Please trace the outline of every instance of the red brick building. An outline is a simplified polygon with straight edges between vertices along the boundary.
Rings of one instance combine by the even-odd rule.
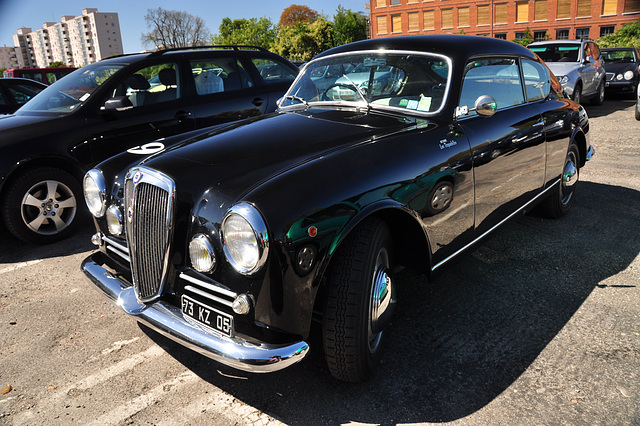
[[[371,22],[371,37],[376,38],[400,35],[429,34],[458,34],[479,35],[500,38],[509,40],[523,38],[528,28],[536,41],[547,39],[572,39],[589,38],[593,39],[612,33],[626,23],[634,22],[640,19],[640,0],[458,0],[371,0],[367,6],[370,10]]]

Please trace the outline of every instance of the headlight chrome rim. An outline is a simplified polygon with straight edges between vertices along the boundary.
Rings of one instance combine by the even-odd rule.
[[[242,202],[235,205],[229,209],[222,220],[221,229],[221,233],[224,253],[227,260],[236,271],[244,275],[252,275],[260,271],[266,262],[268,256],[269,246],[269,238],[266,224],[257,208],[247,202]],[[255,241],[249,241],[249,243],[255,243],[255,260],[248,264],[237,258],[237,251],[234,247],[234,242],[229,240],[231,230],[228,228],[230,221],[235,219],[240,219],[245,221],[251,230]],[[242,240],[241,245],[247,242]]]
[[[83,181],[83,191],[85,202],[92,215],[98,218],[104,216],[106,209],[106,183],[101,171],[97,169],[90,169],[85,175]]]
[[[213,271],[217,265],[217,261],[212,243],[206,235],[201,233],[194,236],[189,243],[189,257],[193,268],[197,271],[203,273],[209,273]]]

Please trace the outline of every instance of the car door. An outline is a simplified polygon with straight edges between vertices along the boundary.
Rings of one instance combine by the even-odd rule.
[[[154,141],[195,129],[195,120],[190,99],[185,88],[184,72],[180,67],[180,61],[166,59],[134,68],[113,82],[107,90],[107,94],[87,116],[87,124],[90,134],[88,138],[95,160],[99,161],[131,148],[147,155],[162,148],[163,143]]]
[[[202,56],[195,58],[190,58],[189,65],[188,79],[192,94],[192,102],[194,106],[194,113],[197,127],[204,127],[260,115],[264,113],[266,106],[266,94],[263,88],[259,87],[241,62],[233,54],[222,52],[210,52],[208,56]]]
[[[477,237],[490,230],[538,193],[544,184],[544,167],[545,155],[543,121],[537,109],[525,101],[521,79],[521,70],[517,58],[496,57],[473,59],[466,65],[459,105],[459,111],[469,110],[468,114],[460,117],[459,124],[469,141],[471,146],[475,185],[475,233]],[[492,116],[479,116],[473,109],[477,98],[483,95],[488,95],[494,98],[498,108]]]
[[[599,58],[600,54],[594,44],[588,42],[583,44],[582,57],[581,59],[582,63],[580,73],[582,77],[583,85],[583,94],[588,95],[592,94],[596,92],[600,81],[599,76],[599,68],[601,68],[601,62]]]
[[[264,88],[267,96],[264,109],[264,113],[275,111],[277,107],[277,102],[286,92],[299,73],[299,69],[292,64],[280,59],[276,57],[268,57],[256,55],[250,55],[250,61],[254,68],[250,68],[253,73],[257,72],[256,78]]]

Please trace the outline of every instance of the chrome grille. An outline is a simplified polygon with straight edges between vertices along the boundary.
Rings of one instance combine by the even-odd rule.
[[[135,167],[128,172],[125,181],[126,232],[131,260],[133,281],[136,294],[141,303],[157,299],[162,293],[167,273],[169,261],[169,250],[173,227],[173,205],[175,197],[175,186],[172,179],[157,171],[142,167]]]

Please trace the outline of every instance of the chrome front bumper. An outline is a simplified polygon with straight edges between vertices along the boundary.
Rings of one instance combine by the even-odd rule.
[[[197,328],[187,322],[183,317],[179,308],[162,301],[157,301],[151,304],[142,304],[138,302],[133,287],[119,279],[94,260],[93,255],[85,259],[82,264],[82,270],[97,287],[128,314],[135,316],[138,321],[158,331],[164,335],[189,348],[222,364],[244,371],[255,373],[265,373],[281,370],[303,359],[309,348],[307,343],[303,341],[288,345],[275,345],[251,342],[238,337],[230,338],[220,335],[213,335]]]

